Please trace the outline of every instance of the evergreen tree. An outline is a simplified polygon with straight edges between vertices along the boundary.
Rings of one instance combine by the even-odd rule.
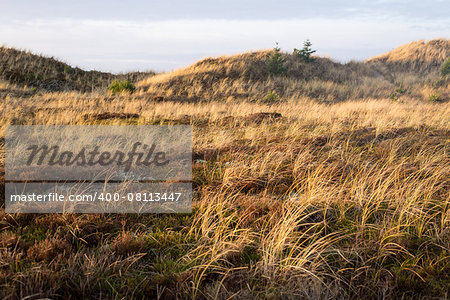
[[[443,77],[449,75],[450,73],[450,58],[448,58],[448,59],[444,64],[441,71],[441,74]]]
[[[269,74],[276,75],[283,74],[286,70],[284,64],[286,60],[283,56],[281,52],[281,50],[278,46],[277,42],[276,45],[273,50],[268,56],[266,63],[267,70]]]
[[[296,48],[294,48],[293,54],[296,55],[301,58],[306,62],[312,62],[315,60],[311,55],[316,52],[316,50],[312,50],[311,45],[312,47],[312,43],[311,43],[308,38],[304,43],[303,49],[300,50]]]

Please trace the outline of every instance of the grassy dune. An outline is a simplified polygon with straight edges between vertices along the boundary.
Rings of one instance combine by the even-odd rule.
[[[215,58],[207,58],[185,68],[147,78],[138,82],[137,86],[152,99],[160,99],[182,101],[238,100],[253,101],[263,101],[270,92],[274,92],[281,101],[309,97],[317,101],[330,103],[349,100],[374,98],[386,99],[400,87],[406,87],[404,98],[423,99],[428,100],[430,93],[441,93],[441,100],[449,100],[448,81],[440,81],[440,67],[450,55],[450,41],[443,39],[426,42],[417,42],[402,46],[381,56],[362,62],[337,63],[330,59],[317,57],[315,63],[307,63],[292,54],[284,53],[286,72],[279,76],[271,76],[266,69],[266,62],[269,51],[254,52]]]
[[[235,65],[260,57],[263,53],[243,54],[228,69],[218,57],[213,64],[205,60],[187,69],[154,76],[138,84],[139,90],[133,94],[110,95],[105,92],[88,93],[36,91],[5,83],[0,88],[2,117],[0,121],[1,136],[7,124],[193,124],[193,183],[195,189],[192,214],[139,215],[133,214],[6,214],[0,210],[0,296],[9,299],[25,297],[76,298],[146,298],[252,299],[347,298],[432,299],[448,297],[450,284],[450,181],[450,102],[432,103],[422,96],[406,95],[394,103],[385,94],[340,102],[323,101],[295,92],[273,103],[252,100],[268,85],[282,82],[287,87],[301,83],[288,78],[256,78],[262,73],[240,66],[244,72],[234,75]],[[190,97],[214,93],[212,101],[191,101]],[[354,75],[342,71],[349,79],[341,84],[351,93],[357,93],[349,83]],[[244,100],[231,96],[241,90],[252,95]],[[189,101],[151,98],[171,94]],[[382,92],[396,85],[373,84]],[[219,85],[195,89],[208,80]],[[252,91],[241,85],[245,82],[257,84]],[[357,63],[359,68],[372,72],[365,63]],[[427,84],[416,76],[417,88]],[[0,165],[4,166],[4,148],[2,144]],[[448,84],[440,89],[448,93]],[[317,63],[333,64],[326,60]]]
[[[41,55],[34,54],[28,51],[22,51],[12,48],[0,46],[0,79],[8,82],[12,84],[25,85],[47,91],[72,91],[89,92],[106,89],[112,81],[116,79],[123,80],[137,81],[155,74],[152,72],[133,72],[117,75],[104,72],[94,71],[85,71],[77,67],[73,67],[54,58]]]

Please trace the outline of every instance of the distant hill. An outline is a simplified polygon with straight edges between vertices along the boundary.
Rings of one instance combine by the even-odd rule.
[[[84,92],[90,92],[99,89],[106,89],[113,80],[118,79],[127,79],[134,82],[154,74],[153,72],[137,72],[115,75],[110,73],[95,71],[85,71],[79,68],[73,67],[67,64],[52,58],[34,54],[28,51],[23,51],[2,46],[0,49],[0,80],[15,84],[32,86],[50,91],[61,91],[74,90]]]
[[[440,70],[443,63],[450,55],[450,40],[438,39],[427,42],[420,41],[401,46],[391,51],[363,62],[339,63],[327,58],[318,57],[312,62],[306,62],[294,54],[283,52],[285,72],[280,75],[269,74],[265,64],[272,50],[257,51],[228,56],[205,58],[187,67],[166,73],[156,74],[152,72],[142,73],[113,74],[95,71],[85,71],[79,68],[75,68],[53,58],[5,47],[0,47],[0,80],[17,84],[32,86],[50,91],[59,91],[74,90],[84,92],[99,90],[106,91],[111,82],[116,79],[127,79],[136,83],[140,95],[150,100],[199,101],[217,100],[222,101],[234,100],[265,101],[269,102],[281,99],[296,99],[307,97],[326,102],[342,101],[351,99],[388,98],[400,85],[406,89],[404,96],[415,98],[427,98],[422,91],[427,90],[431,93],[441,93],[443,99],[449,98],[448,79],[442,80],[440,76]]]
[[[369,96],[365,90],[354,89],[348,83],[364,84],[365,79],[377,77],[377,72],[367,67],[364,63],[354,62],[343,64],[337,63],[329,59],[317,57],[313,63],[306,63],[294,55],[284,53],[286,72],[281,76],[271,76],[266,69],[266,60],[271,50],[267,50],[214,58],[207,58],[185,68],[147,78],[137,83],[137,86],[145,92],[159,99],[186,100],[210,100],[239,99],[260,100],[265,98],[271,90],[281,97],[299,97],[303,96],[314,97],[330,101]]]
[[[450,40],[444,39],[435,39],[427,42],[423,40],[419,41],[415,41],[398,47],[388,52],[369,59],[368,62],[380,62],[392,67],[402,67],[403,69],[428,70],[441,66],[450,56]]]
[[[137,83],[138,87],[152,98],[162,100],[188,100],[192,101],[207,100],[224,100],[233,99],[264,100],[272,94],[285,99],[290,98],[310,97],[322,101],[338,101],[361,98],[387,98],[398,85],[408,85],[408,95],[412,97],[422,97],[423,86],[439,80],[439,69],[449,54],[450,41],[441,39],[428,42],[421,41],[398,47],[394,50],[364,62],[351,62],[343,64],[335,62],[329,59],[317,57],[313,63],[307,63],[292,54],[284,53],[286,72],[278,76],[271,76],[266,69],[266,60],[271,50],[261,51],[221,57],[204,59],[185,68],[147,78]]]

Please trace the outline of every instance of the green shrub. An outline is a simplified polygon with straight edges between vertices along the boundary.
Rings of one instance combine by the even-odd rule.
[[[64,66],[64,73],[68,74],[72,74],[73,73],[73,69],[69,66],[68,65]]]
[[[437,93],[431,93],[429,96],[429,100],[432,102],[436,102],[440,101],[441,93],[439,92]]]
[[[404,95],[407,92],[406,87],[405,89],[401,83],[395,90],[395,94],[396,93],[400,95]]]
[[[439,79],[433,82],[432,81],[432,86],[435,88],[437,88],[445,85],[447,80],[445,79],[447,78],[439,78]]]
[[[283,56],[281,52],[281,50],[278,46],[277,42],[276,45],[273,50],[268,56],[266,63],[267,70],[269,74],[276,75],[282,74],[286,72],[286,68],[285,68],[284,64],[286,60]]]
[[[444,63],[442,67],[441,74],[443,77],[449,75],[450,73],[450,59],[449,57],[445,63]]]
[[[407,90],[408,89],[404,88],[402,84],[401,84],[393,90],[395,91],[389,95],[389,98],[393,101],[398,101],[400,100],[400,96],[404,96],[402,95],[406,94]]]
[[[265,102],[272,103],[278,101],[279,97],[274,91],[270,90],[266,97],[265,98]]]
[[[127,80],[122,81],[116,80],[110,85],[109,90],[112,94],[113,94],[125,92],[132,93],[136,90],[136,88],[132,83]]]
[[[316,50],[312,50],[311,45],[312,47],[312,43],[308,40],[307,39],[304,43],[303,49],[300,50],[295,48],[294,47],[293,54],[302,59],[306,62],[312,62],[315,60],[311,55],[316,52]]]
[[[394,102],[399,101],[399,97],[394,93],[391,93],[389,96],[390,100]]]

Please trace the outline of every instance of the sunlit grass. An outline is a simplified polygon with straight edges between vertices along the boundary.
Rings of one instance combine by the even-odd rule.
[[[9,97],[2,104],[1,131],[9,124],[194,124],[194,212],[189,215],[13,215],[1,213],[0,283],[4,297],[35,295],[50,297],[71,294],[81,297],[114,298],[129,296],[200,298],[234,297],[315,298],[362,297],[375,298],[419,295],[441,297],[448,295],[449,277],[449,159],[450,106],[446,103],[437,104],[416,102],[394,103],[387,100],[354,101],[330,105],[320,104],[307,99],[299,99],[268,106],[260,103],[240,102],[183,103],[146,101],[139,95],[110,97],[101,94],[49,93],[33,95],[26,99]],[[98,121],[83,117],[88,114],[116,113],[139,114],[132,118],[112,118]],[[257,112],[278,112],[282,118],[262,120],[246,117]]]

